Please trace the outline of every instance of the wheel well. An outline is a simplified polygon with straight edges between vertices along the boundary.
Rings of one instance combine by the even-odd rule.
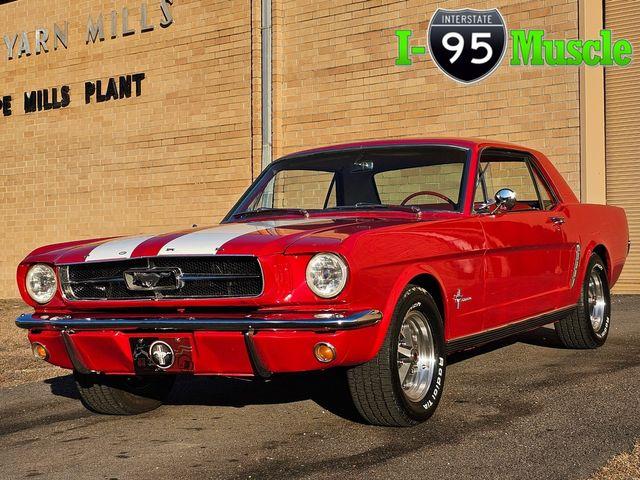
[[[445,321],[445,311],[443,294],[441,285],[439,283],[436,278],[428,274],[423,274],[413,278],[410,282],[411,284],[416,285],[426,290],[432,295],[444,323]]]
[[[593,253],[597,254],[602,260],[604,263],[606,273],[607,271],[607,275],[610,279],[609,261],[608,254],[608,252],[605,246],[600,244],[601,245],[597,245],[593,250]]]

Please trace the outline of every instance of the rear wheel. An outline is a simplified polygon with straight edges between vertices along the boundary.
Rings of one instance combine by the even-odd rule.
[[[353,368],[348,371],[349,388],[355,405],[362,417],[371,424],[390,426],[411,426],[426,420],[433,414],[439,402],[444,384],[445,372],[445,354],[442,318],[431,295],[421,287],[410,285],[403,293],[397,305],[383,345],[375,358],[365,364]]]
[[[568,348],[587,349],[597,348],[605,343],[610,329],[610,296],[608,280],[604,263],[597,254],[593,254],[590,258],[582,288],[577,310],[562,320],[555,323],[555,329],[562,343]]]
[[[80,397],[85,407],[96,413],[116,415],[130,415],[142,413],[158,408],[164,401],[169,394],[175,379],[174,375],[142,376],[109,376],[97,374],[82,374],[75,372],[74,376]]]

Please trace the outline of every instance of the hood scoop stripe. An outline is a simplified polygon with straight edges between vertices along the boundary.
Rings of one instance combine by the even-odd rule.
[[[245,235],[281,227],[304,225],[317,223],[326,224],[326,219],[290,219],[286,220],[259,221],[244,223],[229,223],[195,231],[158,236],[149,235],[120,238],[108,241],[93,248],[84,260],[88,262],[134,258],[142,256],[201,255],[212,255],[217,253],[225,244]],[[167,238],[165,244],[156,248],[157,243],[161,243],[163,237]]]
[[[131,258],[131,255],[135,248],[147,240],[154,237],[152,235],[148,235],[144,236],[138,236],[122,238],[106,242],[94,248],[87,256],[85,260],[86,262],[107,260],[126,259]]]
[[[172,255],[210,255],[214,254],[229,242],[244,235],[258,232],[285,226],[292,226],[322,222],[322,220],[316,219],[290,219],[288,220],[264,221],[244,223],[234,223],[224,224],[211,228],[201,230],[184,235],[172,240],[162,247],[158,253],[159,256]]]

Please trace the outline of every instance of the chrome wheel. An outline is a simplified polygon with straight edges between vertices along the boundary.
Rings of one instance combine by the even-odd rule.
[[[601,275],[601,271],[596,267],[591,272],[588,285],[588,300],[590,320],[593,330],[596,334],[599,334],[605,320],[606,304],[605,287],[604,287]]]
[[[410,310],[406,315],[401,326],[398,339],[397,360],[399,378],[401,387],[407,399],[413,402],[418,402],[422,400],[428,390],[433,378],[436,361],[436,355],[433,337],[427,318],[420,312],[416,310]]]

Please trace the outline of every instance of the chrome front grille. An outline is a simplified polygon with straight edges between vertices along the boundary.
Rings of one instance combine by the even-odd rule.
[[[59,269],[62,289],[68,300],[112,300],[198,298],[227,298],[254,297],[260,295],[263,289],[263,280],[262,271],[257,258],[250,256],[207,256],[189,257],[168,256],[164,257],[141,258],[112,261],[91,262],[61,266]],[[153,279],[154,286],[131,286],[131,274],[128,281],[125,277],[125,272],[139,272],[143,274],[163,272]]]

